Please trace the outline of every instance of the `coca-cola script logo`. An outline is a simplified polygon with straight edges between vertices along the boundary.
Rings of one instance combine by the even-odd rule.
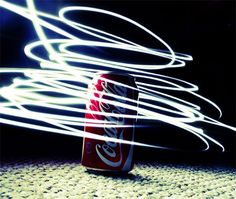
[[[104,141],[104,144],[96,144],[96,151],[100,159],[106,164],[112,167],[118,167],[122,164],[122,160],[121,145],[120,143],[108,141]],[[94,96],[99,98],[102,99],[106,98],[107,94],[113,94],[119,96],[127,96],[127,88],[123,86],[119,86],[109,83],[105,81],[100,81],[101,89],[101,93],[97,94],[99,93],[94,92]],[[96,103],[92,103],[89,105],[89,109],[98,111],[102,112],[106,112],[113,113],[121,115],[125,113],[125,108],[117,106],[112,105],[101,101],[96,101]],[[105,136],[113,138],[123,139],[123,134],[124,128],[108,127],[105,126],[103,129],[104,131],[104,135],[102,136]],[[104,125],[106,125],[106,121],[112,122],[112,124],[116,124],[123,125],[125,124],[125,119],[122,117],[109,116],[105,115],[103,119],[104,121]],[[122,103],[123,103],[127,102],[123,99],[117,98],[115,98],[110,99],[110,100]],[[93,88],[95,90],[100,90],[100,89],[97,89],[96,85],[94,85]],[[93,117],[97,119],[97,116]],[[118,156],[120,158],[117,160]]]

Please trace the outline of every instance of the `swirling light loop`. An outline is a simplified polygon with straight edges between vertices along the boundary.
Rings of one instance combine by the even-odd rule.
[[[20,73],[24,74],[26,78],[22,79],[16,78],[11,85],[0,89],[0,95],[4,100],[0,106],[0,111],[2,115],[0,119],[0,123],[8,124],[50,132],[117,142],[164,149],[174,149],[174,148],[152,145],[96,135],[89,132],[85,132],[80,128],[89,125],[96,127],[101,127],[105,125],[107,127],[127,128],[131,127],[97,120],[86,120],[83,115],[89,111],[85,109],[85,104],[88,103],[88,92],[87,85],[91,83],[95,73],[101,71],[108,71],[119,70],[134,76],[140,93],[139,98],[139,107],[109,100],[93,97],[93,99],[106,103],[137,111],[139,116],[122,114],[122,117],[138,119],[140,125],[136,126],[142,126],[142,121],[148,120],[161,121],[176,126],[185,130],[199,138],[206,146],[201,150],[209,150],[209,141],[219,146],[224,152],[224,147],[220,142],[205,134],[201,128],[193,126],[195,122],[200,121],[224,127],[236,131],[236,128],[229,126],[201,113],[201,107],[188,100],[181,98],[165,91],[171,91],[180,93],[184,92],[204,101],[218,110],[220,116],[222,115],[220,108],[213,102],[196,93],[199,88],[195,85],[180,79],[151,72],[153,70],[181,67],[185,66],[185,61],[192,61],[192,56],[181,53],[175,53],[167,43],[154,33],[142,25],[129,18],[113,12],[96,8],[77,6],[66,7],[59,10],[58,16],[56,16],[37,10],[32,0],[27,0],[27,8],[1,0],[0,7],[7,9],[32,21],[35,30],[39,38],[39,40],[26,45],[24,51],[28,57],[38,62],[41,68],[37,69],[28,67],[24,68],[1,68],[0,73]],[[167,49],[155,49],[144,46],[122,37],[88,25],[85,25],[67,17],[68,12],[79,12],[92,12],[96,14],[102,14],[110,17],[117,18],[138,28],[154,39],[158,43]],[[141,64],[105,59],[98,56],[100,55],[86,55],[81,51],[79,52],[69,49],[76,46],[77,48],[81,46],[112,49],[128,52],[134,52],[166,59],[169,62],[165,64]],[[51,21],[55,21],[100,40],[101,41],[85,40],[74,34],[65,30],[58,25],[54,25]],[[50,38],[45,33],[45,28],[58,34],[61,38]],[[112,94],[106,94],[118,99],[122,99],[131,102],[137,102],[130,99]],[[35,51],[41,48],[45,49],[49,55],[43,56]],[[95,114],[107,115],[117,117],[121,117],[121,115],[114,113],[97,113]],[[116,81],[106,80],[114,84],[123,86],[135,89]],[[87,63],[89,69],[82,65]],[[64,112],[58,115],[57,111]],[[44,125],[37,124],[42,121]]]

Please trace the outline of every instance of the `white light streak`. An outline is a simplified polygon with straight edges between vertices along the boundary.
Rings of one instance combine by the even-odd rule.
[[[142,25],[122,15],[109,11],[96,8],[77,6],[71,6],[60,9],[57,16],[37,10],[34,4],[33,0],[27,0],[27,8],[1,0],[0,7],[4,8],[30,20],[31,20],[39,40],[26,45],[24,51],[28,57],[38,62],[41,68],[35,69],[29,67],[21,68],[0,68],[0,73],[22,73],[27,77],[23,79],[15,78],[10,86],[0,88],[0,96],[6,100],[0,103],[0,110],[1,114],[0,123],[14,125],[43,131],[104,140],[164,149],[175,149],[162,146],[156,146],[143,143],[133,142],[100,136],[81,130],[83,126],[90,125],[97,127],[114,127],[112,123],[96,120],[85,120],[84,115],[87,111],[84,107],[88,100],[88,93],[87,86],[93,78],[95,73],[101,71],[112,71],[116,69],[132,75],[136,78],[136,82],[140,93],[139,98],[139,107],[132,106],[124,103],[111,101],[102,99],[103,103],[111,103],[118,106],[137,111],[139,116],[127,115],[122,115],[122,117],[138,119],[140,125],[146,120],[161,121],[183,129],[194,135],[202,141],[205,147],[200,150],[209,150],[209,141],[219,146],[224,151],[223,145],[219,142],[208,135],[199,127],[194,126],[195,122],[204,122],[223,127],[236,131],[236,128],[222,123],[202,113],[199,105],[176,96],[164,91],[184,92],[196,97],[198,99],[206,102],[214,108],[218,110],[220,117],[222,114],[220,109],[215,103],[196,93],[198,86],[177,78],[156,74],[152,70],[181,67],[185,66],[185,61],[191,61],[192,57],[188,55],[180,53],[175,53],[167,43],[154,33]],[[67,17],[69,12],[91,12],[106,15],[110,17],[117,18],[138,28],[144,32],[147,36],[152,37],[154,42],[161,44],[165,49],[155,49],[144,46],[127,39],[93,27],[91,26],[82,24]],[[101,58],[97,55],[86,55],[81,52],[75,52],[69,49],[76,46],[77,47],[83,46],[87,47],[106,48],[128,52],[134,52],[166,59],[168,63],[164,64],[155,63],[153,64],[140,64],[123,61],[123,62]],[[54,21],[59,22],[73,29],[94,37],[100,40],[85,40],[74,34],[65,30],[49,22]],[[46,28],[58,34],[60,37],[56,39],[49,38],[45,33]],[[48,52],[48,57],[41,56],[34,51],[39,48],[43,48]],[[113,116],[117,118],[120,114],[102,112],[100,113],[90,111],[90,113]],[[109,94],[110,96],[132,102],[134,101],[120,96],[116,96]],[[80,64],[89,64],[90,68],[85,68]],[[122,85],[120,82],[111,81],[113,84]],[[46,125],[44,127],[36,122],[42,122]],[[115,126],[124,128],[125,127],[119,124]],[[97,101],[102,100],[94,97]],[[126,129],[131,126],[125,126]]]

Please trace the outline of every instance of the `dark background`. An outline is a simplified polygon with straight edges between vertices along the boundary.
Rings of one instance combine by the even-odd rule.
[[[37,8],[47,12],[56,13],[62,6],[75,5],[81,5],[101,8],[113,11],[131,18],[144,25],[158,35],[172,47],[174,51],[185,53],[192,55],[194,60],[191,62],[187,62],[187,66],[183,68],[169,69],[157,71],[159,73],[180,78],[195,84],[200,87],[199,93],[213,101],[222,109],[223,115],[220,121],[229,125],[236,126],[236,106],[235,93],[236,89],[235,70],[235,1],[113,1],[57,1],[36,1]],[[220,141],[225,146],[226,150],[223,154],[217,147],[212,145],[210,150],[206,152],[193,151],[201,145],[193,137],[189,136],[181,130],[161,123],[157,123],[146,128],[136,130],[136,140],[153,144],[160,144],[179,147],[183,151],[167,151],[136,147],[135,160],[174,162],[184,162],[184,163],[236,165],[236,134],[232,131],[218,127],[200,124],[207,133]],[[17,127],[1,124],[1,160],[25,158],[71,158],[79,159],[81,155],[81,149],[82,139],[77,137],[66,136]],[[0,18],[0,50],[1,54],[0,61],[2,67],[37,66],[37,63],[30,60],[25,56],[22,49],[28,43],[38,38],[32,30],[31,22],[15,14],[0,8],[1,15]],[[143,44],[152,45],[149,41],[144,38],[140,38],[128,28],[119,32],[129,35],[136,40],[142,40]],[[1,86],[9,85],[13,78],[20,74],[13,75],[1,75]],[[84,16],[83,20],[96,25],[100,23],[99,19]],[[116,31],[122,29],[119,25],[112,29],[109,20],[102,24],[105,28]],[[19,1],[18,4],[25,5],[24,1]],[[210,115],[217,114],[213,110]]]

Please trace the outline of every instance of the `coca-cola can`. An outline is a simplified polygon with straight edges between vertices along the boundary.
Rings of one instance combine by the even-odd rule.
[[[135,83],[135,78],[127,74],[123,74],[111,72],[106,73],[100,73],[96,74],[88,88],[88,102],[86,106],[87,113],[86,111],[85,117],[88,121],[95,120],[99,120],[100,123],[86,122],[85,128],[85,132],[103,136],[106,138],[113,138],[121,140],[127,140],[132,142],[134,139],[134,128],[136,120],[137,112],[138,89]],[[133,167],[133,154],[134,146],[131,144],[126,144],[109,140],[105,140],[83,137],[82,164],[84,166],[89,170],[95,171],[116,172],[129,172]],[[127,117],[127,115],[131,115],[131,117]]]

